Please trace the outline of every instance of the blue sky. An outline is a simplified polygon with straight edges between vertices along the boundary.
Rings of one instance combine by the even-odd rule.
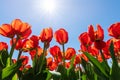
[[[45,0],[1,0],[0,3],[0,25],[2,25],[4,23],[11,23],[11,21],[17,18],[21,19],[22,21],[27,22],[32,26],[32,34],[39,35],[41,30],[44,28],[48,27],[52,27],[54,31],[62,27],[63,28],[64,28],[68,31],[69,35],[69,41],[66,45],[66,49],[68,47],[74,47],[77,51],[79,48],[80,43],[79,45],[78,37],[82,32],[87,31],[88,25],[93,24],[96,28],[96,24],[100,24],[103,28],[105,31],[105,40],[109,39],[107,30],[109,26],[113,23],[118,22],[120,22],[120,0],[54,0],[56,3],[56,10],[51,14],[47,14],[43,9],[42,11],[40,7],[39,9],[39,5]],[[8,42],[10,40],[1,36],[0,37],[0,41],[4,41]],[[51,41],[51,46],[55,45],[55,44],[59,45],[55,42],[54,38],[52,42]],[[36,7],[37,5],[37,9]]]

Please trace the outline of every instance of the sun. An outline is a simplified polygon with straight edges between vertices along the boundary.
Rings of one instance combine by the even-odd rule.
[[[44,0],[42,4],[41,3],[41,8],[48,13],[50,13],[50,14],[54,12],[56,9],[56,5],[55,0]]]

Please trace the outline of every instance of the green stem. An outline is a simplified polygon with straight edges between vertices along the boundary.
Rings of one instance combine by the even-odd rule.
[[[103,53],[102,54],[102,50],[100,50],[100,51],[103,61],[106,61]]]
[[[79,68],[79,79],[81,79],[81,75],[80,66],[80,62],[78,66]]]
[[[12,58],[15,47],[19,38],[18,36],[16,40],[14,44],[13,37],[12,39],[12,46],[10,52],[10,58],[11,62],[10,60],[11,64],[12,64]]]
[[[63,51],[63,65],[65,68],[65,47],[63,43],[62,47]]]
[[[104,64],[105,63],[109,72],[109,69],[110,71],[108,63],[107,64],[107,59],[106,61],[103,53],[101,49],[100,51]]]
[[[39,73],[41,73],[41,72],[43,65],[45,58],[46,48],[45,44],[46,46],[46,42],[44,42],[43,52],[41,56],[42,56],[41,64],[39,69]]]
[[[21,51],[20,49],[18,55],[17,59],[18,61],[22,53],[22,49]]]

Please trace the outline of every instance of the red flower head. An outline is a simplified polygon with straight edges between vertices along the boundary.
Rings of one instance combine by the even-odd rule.
[[[3,42],[0,42],[0,51],[6,49],[8,49],[8,47],[7,43]]]
[[[53,35],[53,31],[52,28],[45,28],[45,30],[44,28],[40,34],[39,39],[43,42],[48,42],[49,43],[52,39]]]
[[[79,56],[87,62],[88,62],[88,59],[85,54],[81,53],[83,54],[79,54],[81,55]]]
[[[61,52],[60,47],[59,47],[55,45],[56,46],[54,46],[49,49],[50,53],[53,57],[58,56],[60,53],[61,55]]]
[[[31,39],[26,39],[23,41],[22,48],[24,52],[25,50],[25,52],[31,49],[37,48],[39,43],[38,37],[34,35],[31,37],[29,38]]]
[[[99,24],[98,26],[97,24],[97,30],[95,32],[93,26],[91,24],[88,29],[88,33],[90,37],[91,41],[95,42],[94,43],[94,45],[97,49],[101,49],[105,47],[106,45],[107,44],[103,41],[104,37],[104,31]],[[101,45],[100,46],[100,44],[101,44]]]
[[[91,24],[88,28],[88,33],[90,37],[91,41],[93,41],[93,42],[97,40],[103,40],[104,38],[104,31],[99,24],[98,26],[97,24],[97,30],[95,32],[93,26]]]
[[[17,35],[18,36],[22,39],[26,38],[30,35],[32,31],[31,30],[31,26],[27,23],[22,22],[20,19],[17,19],[13,20],[11,24],[12,26],[12,27]]]
[[[38,45],[37,49],[38,52],[35,51],[37,50],[36,49],[30,51],[31,58],[33,61],[34,56],[35,58],[36,52],[38,55],[39,58],[43,52],[43,49],[39,46]],[[47,53],[46,54],[47,56]]]
[[[48,65],[49,69],[49,70],[53,71],[54,69],[55,71],[58,66],[59,65],[55,62],[51,62],[53,63],[49,66]]]
[[[80,54],[77,54],[74,61],[75,64],[80,64],[81,62],[81,58]]]
[[[107,44],[103,41],[95,41],[94,44],[95,47],[100,50],[104,48],[106,45]]]
[[[68,69],[70,66],[70,62],[66,62],[65,65],[66,68]]]
[[[59,44],[64,44],[68,42],[68,33],[65,29],[61,28],[62,29],[57,30],[54,35],[54,36],[56,40]]]
[[[24,59],[24,62],[23,60],[22,64],[24,67],[27,63],[28,65],[29,57],[28,56],[20,56],[20,59]]]
[[[14,30],[10,24],[3,24],[0,28],[0,34],[6,37],[13,38],[15,34],[14,31]]]
[[[23,40],[19,39],[16,44],[15,49],[18,50],[22,48],[22,41]],[[16,39],[15,37],[12,42],[12,40],[10,40],[10,44],[11,46],[14,42],[15,45]]]
[[[100,53],[97,57],[98,61],[101,62],[103,61],[101,54]]]
[[[119,22],[112,24],[108,29],[109,35],[116,38],[116,39],[120,39],[120,22]]]
[[[50,51],[50,53],[54,58],[56,62],[61,62],[62,60],[62,53],[59,47],[58,46],[55,46],[51,47],[49,51]]]
[[[97,56],[99,55],[99,51],[96,47],[92,46],[93,47],[89,48],[89,51],[88,51],[91,55],[96,57]]]
[[[48,57],[47,60],[47,66],[51,66],[53,61],[53,58],[52,57]]]
[[[66,50],[65,57],[66,60],[70,60],[76,53],[75,49],[73,48],[69,48]]]
[[[33,41],[29,39],[25,39],[27,40],[24,40],[22,46],[22,50],[25,52],[29,51],[29,50],[34,48],[33,43]]]
[[[30,40],[34,41],[33,42],[33,46],[34,48],[38,46],[39,45],[39,41],[38,36],[34,35],[33,34],[30,38]]]
[[[79,41],[81,42],[81,44],[87,47],[91,45],[92,43],[89,36],[87,32],[82,33],[79,37]]]

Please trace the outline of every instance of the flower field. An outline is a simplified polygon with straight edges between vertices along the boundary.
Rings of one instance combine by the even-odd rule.
[[[32,35],[31,25],[19,19],[14,19],[10,24],[8,23],[3,23],[0,27],[0,36],[3,36],[10,39],[10,42],[0,42],[0,80],[120,80],[120,28],[120,22],[115,23],[111,24],[108,28],[108,36],[109,36],[113,37],[111,38],[106,41],[104,41],[104,31],[101,26],[101,25],[97,24],[94,28],[93,24],[88,26],[88,31],[84,32],[78,36],[78,42],[80,42],[80,49],[75,51],[74,47],[67,47],[65,50],[65,46],[68,42],[69,38],[69,34],[66,29],[61,28],[55,31],[53,31],[52,27],[46,28],[43,29],[40,33],[40,35]],[[52,39],[56,39],[54,40],[60,45],[55,45],[51,47],[50,46]],[[30,57],[24,55],[21,53],[26,53],[30,55]],[[14,60],[13,58],[13,54],[18,54]],[[41,47],[38,43],[41,43],[45,46]],[[31,63],[33,64],[29,64],[29,61],[33,62]],[[108,62],[109,59],[111,59],[111,62]],[[97,30],[93,29],[97,27]],[[9,43],[12,46],[8,46]],[[17,51],[19,53],[16,53],[16,49]]]

